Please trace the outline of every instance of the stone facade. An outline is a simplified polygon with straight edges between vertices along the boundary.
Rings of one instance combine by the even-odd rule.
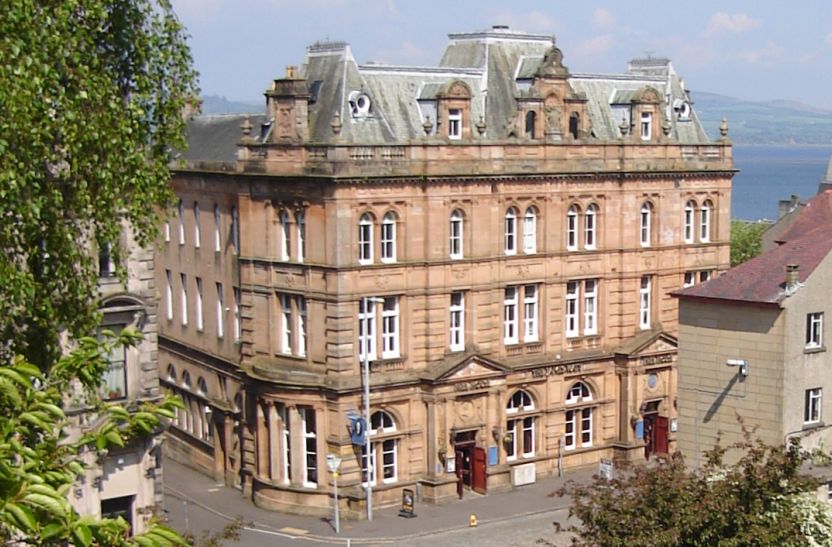
[[[346,44],[315,44],[300,71],[290,70],[266,92],[266,118],[195,120],[187,164],[172,182],[181,204],[170,217],[168,236],[159,246],[161,309],[160,366],[164,387],[185,397],[190,406],[171,433],[171,454],[246,490],[261,507],[325,515],[331,506],[331,475],[326,469],[326,454],[341,456],[341,502],[346,515],[362,516],[366,498],[363,447],[351,443],[350,425],[363,410],[362,360],[369,360],[373,493],[375,505],[396,505],[406,487],[430,501],[517,486],[564,469],[595,465],[602,459],[635,459],[674,448],[677,305],[668,295],[692,276],[698,280],[728,268],[732,160],[730,143],[708,141],[694,115],[678,106],[690,100],[668,60],[648,60],[650,75],[642,65],[619,77],[570,76],[551,38],[497,30],[454,36],[439,68],[357,66]],[[239,124],[243,135],[231,133],[232,152],[216,143]],[[505,63],[505,68],[477,65],[481,48],[490,48],[486,63]]]

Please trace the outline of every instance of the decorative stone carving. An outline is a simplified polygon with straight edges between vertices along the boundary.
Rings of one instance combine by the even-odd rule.
[[[568,69],[563,64],[563,55],[561,50],[557,47],[553,47],[546,53],[543,61],[536,72],[536,76],[547,77],[557,76],[566,77],[569,75]]]

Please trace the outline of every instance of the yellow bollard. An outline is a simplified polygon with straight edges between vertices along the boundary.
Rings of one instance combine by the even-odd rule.
[[[472,527],[476,527],[478,523],[477,522],[477,518],[475,514],[471,514],[469,517],[469,526]]]

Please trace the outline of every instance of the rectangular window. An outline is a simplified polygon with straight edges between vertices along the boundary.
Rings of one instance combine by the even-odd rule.
[[[163,228],[163,232],[164,242],[168,243],[169,241],[170,243],[170,222],[171,221],[167,220],[164,223]]]
[[[180,304],[181,322],[182,326],[187,326],[188,322],[188,305],[187,282],[187,277],[184,273],[180,275],[180,283],[181,287]]]
[[[313,408],[298,408],[301,417],[304,442],[303,445],[303,460],[305,465],[304,474],[304,486],[312,488],[317,487],[318,477],[317,454],[317,442],[315,412]]]
[[[236,207],[232,207],[231,214],[231,219],[232,223],[231,230],[232,246],[233,254],[238,255],[240,252],[240,241],[239,220],[239,216]]]
[[[397,465],[396,461],[397,457],[397,443],[395,439],[389,439],[382,442],[382,475],[384,483],[389,483],[397,481]]]
[[[568,210],[567,217],[567,250],[575,250],[578,248],[577,237],[578,213],[578,209],[574,206]]]
[[[565,425],[564,444],[566,450],[573,450],[576,446],[575,432],[576,420],[576,410],[570,410],[566,412]]]
[[[650,276],[643,276],[640,281],[639,298],[639,327],[643,330],[651,329],[651,320],[652,316],[651,311],[651,285],[652,285]]]
[[[112,245],[109,243],[102,243],[99,254],[99,277],[103,277],[107,278],[116,276],[116,264],[114,255],[112,251]]]
[[[398,299],[394,297],[385,298],[382,307],[382,358],[385,359],[399,357],[399,314]]]
[[[506,255],[512,255],[516,254],[516,241],[517,219],[516,213],[514,209],[509,209],[505,216],[504,223],[504,251]]]
[[[693,243],[693,236],[694,210],[693,205],[689,203],[689,204],[685,206],[684,217],[684,243]]]
[[[376,484],[376,444],[371,444],[369,459],[366,450],[366,445],[362,445],[361,450],[362,480],[362,485],[366,486],[368,481],[368,467],[370,471],[369,476],[369,481],[370,485],[375,486]]]
[[[577,281],[567,281],[565,311],[565,335],[568,337],[574,337],[579,335],[578,314],[578,287],[579,285]]]
[[[242,328],[241,321],[241,289],[237,288],[234,288],[234,327],[235,341],[240,341],[241,337]]]
[[[197,330],[202,331],[204,327],[203,308],[203,283],[201,278],[197,277],[196,278],[197,297],[196,304],[196,322]]]
[[[290,356],[293,352],[292,341],[292,299],[290,295],[282,294],[279,297],[281,309],[281,330],[280,334],[281,344],[281,352]]]
[[[523,235],[523,249],[525,254],[532,254],[536,252],[536,213],[531,209],[526,211],[524,218]]]
[[[584,280],[584,335],[593,335],[597,333],[597,280]]]
[[[504,297],[504,344],[516,344],[518,341],[518,308],[517,287],[506,287]]]
[[[215,252],[221,252],[221,214],[219,206],[215,204],[214,211],[214,234]]]
[[[106,357],[108,365],[106,370],[103,375],[101,386],[101,397],[106,400],[120,399],[126,397],[127,393],[126,388],[126,348],[122,345],[115,345],[109,352]],[[117,337],[126,325],[119,325],[115,326],[104,326],[103,328],[112,331]]]
[[[395,262],[396,258],[396,222],[394,217],[386,215],[381,224],[381,260],[386,263]]]
[[[530,457],[534,456],[535,421],[534,417],[525,417],[522,422],[523,432],[523,457]]]
[[[535,342],[539,340],[538,327],[538,293],[536,285],[526,285],[524,288],[524,342]]]
[[[806,348],[820,348],[823,344],[823,312],[807,313],[806,324]]]
[[[581,410],[581,443],[583,447],[588,447],[592,445],[592,408],[585,408]]]
[[[683,288],[694,286],[696,282],[696,272],[685,272],[684,275]]]
[[[305,260],[306,248],[305,241],[306,243],[306,232],[305,213],[299,213],[296,219],[297,245],[297,258],[298,262],[302,262]]]
[[[700,271],[699,274],[699,283],[703,283],[709,280],[711,276],[711,272],[709,271]]]
[[[290,257],[290,248],[291,244],[290,237],[290,231],[289,218],[287,213],[284,211],[279,214],[279,244],[280,260],[284,261],[288,261]]]
[[[291,446],[290,421],[288,408],[283,404],[278,404],[277,408],[281,423],[282,443],[282,456],[281,460],[282,474],[282,479],[284,484],[289,484],[291,479]]]
[[[200,248],[201,242],[201,237],[200,214],[200,208],[198,204],[194,203],[193,211],[194,217],[194,244],[195,248]]]
[[[710,207],[707,202],[703,204],[700,210],[700,242],[708,242],[710,238]]]
[[[451,215],[450,224],[449,254],[451,259],[461,259],[463,256],[462,244],[463,224],[463,219],[461,213],[458,211],[453,211],[455,212]]]
[[[224,310],[223,287],[221,283],[216,283],[216,327],[217,337],[222,338],[224,334]]]
[[[178,208],[179,230],[179,244],[184,246],[185,242],[185,207],[184,203],[180,198]]]
[[[373,255],[372,248],[373,244],[372,239],[372,229],[373,231],[372,221],[368,214],[366,214],[361,217],[359,224],[358,242],[359,250],[359,264],[368,264],[373,262]]]
[[[365,359],[371,361],[376,359],[375,326],[375,305],[363,298],[359,301],[359,356],[361,360]]]
[[[300,356],[305,356],[307,351],[307,307],[305,298],[301,297],[297,297],[297,310],[298,314],[297,319],[298,343],[297,354]]]
[[[648,112],[642,112],[641,117],[641,140],[650,140],[652,137],[652,113]]]
[[[165,292],[165,296],[166,316],[168,320],[173,320],[173,297],[172,278],[172,274],[170,270],[165,270],[165,276],[166,281]]]
[[[465,329],[464,316],[464,293],[460,292],[455,292],[451,294],[450,305],[450,326],[449,330],[450,340],[450,347],[451,351],[460,351],[464,350],[465,342],[464,327]]]
[[[807,424],[819,423],[821,418],[821,405],[822,393],[821,388],[812,388],[805,391],[804,423]]]
[[[518,420],[508,420],[506,428],[508,439],[506,445],[507,460],[512,461],[516,459],[517,455],[517,440],[516,429]]]
[[[462,109],[448,109],[448,138],[456,140],[461,138],[462,116]]]

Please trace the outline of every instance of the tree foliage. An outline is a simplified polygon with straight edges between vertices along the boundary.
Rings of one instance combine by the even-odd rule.
[[[558,494],[571,496],[573,503],[569,514],[579,518],[583,524],[572,531],[577,535],[572,544],[583,546],[735,546],[772,545],[795,546],[832,544],[832,510],[814,497],[815,480],[801,474],[801,467],[808,457],[795,441],[786,448],[766,446],[746,432],[745,439],[730,448],[742,450],[742,456],[730,466],[725,463],[726,449],[718,446],[709,451],[702,469],[690,470],[678,453],[648,466],[632,466],[610,482],[597,476],[591,485],[568,484]]]
[[[762,234],[769,228],[770,224],[762,222],[751,222],[740,220],[733,220],[731,223],[731,255],[730,259],[732,267],[736,266],[751,259],[760,254],[762,247]]]
[[[109,243],[119,255],[120,217],[128,220],[140,244],[147,244],[154,237],[158,208],[170,201],[168,166],[174,149],[184,146],[184,108],[197,92],[195,75],[181,26],[167,0],[5,0],[0,15],[0,200],[3,218],[0,227],[0,332],[6,355],[23,354],[44,370],[59,355],[58,333],[64,329],[74,338],[90,333],[96,322],[96,289],[95,246]]]

